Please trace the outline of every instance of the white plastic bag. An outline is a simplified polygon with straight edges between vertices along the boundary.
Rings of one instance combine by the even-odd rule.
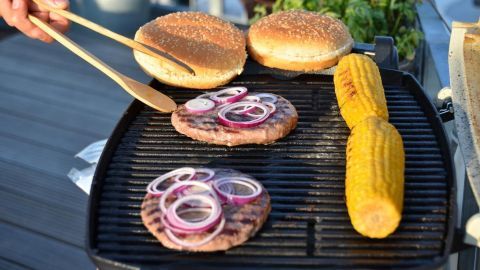
[[[81,170],[74,168],[71,169],[67,176],[80,188],[86,193],[89,194],[93,178],[97,164],[107,141],[107,139],[98,141],[91,144],[86,147],[77,154],[74,157],[82,159],[92,165],[88,167]]]

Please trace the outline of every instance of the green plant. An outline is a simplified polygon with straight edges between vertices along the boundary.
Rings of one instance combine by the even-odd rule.
[[[419,0],[276,0],[271,9],[271,13],[286,10],[305,10],[317,12],[331,16],[342,20],[349,28],[351,34],[355,41],[362,42],[373,42],[375,35],[388,35],[394,38],[400,58],[411,60],[415,58],[415,50],[423,37],[423,33],[416,29],[415,24],[415,20],[417,13],[415,5]],[[254,9],[254,17],[251,18],[250,24],[265,16],[270,12],[265,5],[256,5]]]

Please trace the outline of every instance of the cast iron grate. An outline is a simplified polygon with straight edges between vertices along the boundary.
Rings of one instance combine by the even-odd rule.
[[[323,267],[370,268],[433,266],[445,259],[449,235],[451,196],[450,160],[445,155],[444,135],[430,105],[412,84],[417,85],[411,77],[395,72],[383,77],[391,122],[401,133],[406,151],[405,202],[402,224],[394,234],[384,240],[370,240],[362,237],[353,230],[348,217],[344,199],[345,147],[349,131],[339,113],[331,76],[306,75],[287,81],[277,80],[265,75],[240,77],[230,84],[247,86],[251,91],[276,93],[290,100],[300,113],[297,129],[287,137],[271,145],[249,145],[229,148],[194,141],[176,132],[170,123],[170,114],[161,114],[135,101],[125,118],[116,129],[97,171],[91,204],[89,252],[97,263],[99,258],[145,268],[199,269],[254,268],[319,268]],[[172,251],[162,247],[143,225],[139,213],[146,186],[156,176],[182,166],[231,167],[250,174],[262,182],[271,195],[272,211],[268,220],[259,234],[241,246],[224,252],[198,254]],[[181,104],[197,95],[201,92],[167,87],[162,90]]]

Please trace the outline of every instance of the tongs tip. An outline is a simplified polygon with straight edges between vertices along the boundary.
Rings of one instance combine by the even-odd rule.
[[[185,63],[175,57],[167,52],[163,51],[151,46],[144,43],[139,43],[142,45],[147,48],[151,53],[152,51],[154,55],[150,54],[151,56],[155,56],[157,58],[161,60],[166,59],[178,66],[189,73],[190,75],[195,76],[196,76],[196,74],[194,70],[189,66]]]

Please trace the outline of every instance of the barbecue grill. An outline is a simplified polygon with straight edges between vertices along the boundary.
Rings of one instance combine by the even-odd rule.
[[[399,131],[403,138],[406,156],[405,183],[405,200],[402,221],[397,231],[386,239],[376,240],[365,238],[354,231],[348,216],[344,198],[345,150],[349,130],[340,115],[335,96],[332,76],[323,74],[293,74],[265,68],[248,60],[244,73],[233,81],[229,86],[245,86],[252,91],[277,93],[292,102],[299,112],[298,126],[290,135],[270,145],[247,145],[232,147],[221,146],[195,141],[176,132],[170,122],[170,115],[155,111],[136,100],[132,103],[118,124],[108,142],[97,168],[91,190],[88,228],[87,251],[100,269],[315,269],[323,268],[374,269],[396,268],[433,269],[444,264],[454,248],[455,204],[455,187],[450,152],[439,114],[413,76],[390,68],[399,65],[391,39],[378,39],[377,46],[356,44],[356,52],[371,54],[380,66],[391,122]],[[175,251],[164,248],[143,226],[140,216],[140,208],[147,184],[159,175],[182,166],[228,167],[250,174],[261,182],[271,195],[272,211],[267,221],[257,235],[242,245],[224,252],[208,253],[192,253]],[[168,87],[153,80],[152,85],[182,104],[198,95],[199,91]]]

